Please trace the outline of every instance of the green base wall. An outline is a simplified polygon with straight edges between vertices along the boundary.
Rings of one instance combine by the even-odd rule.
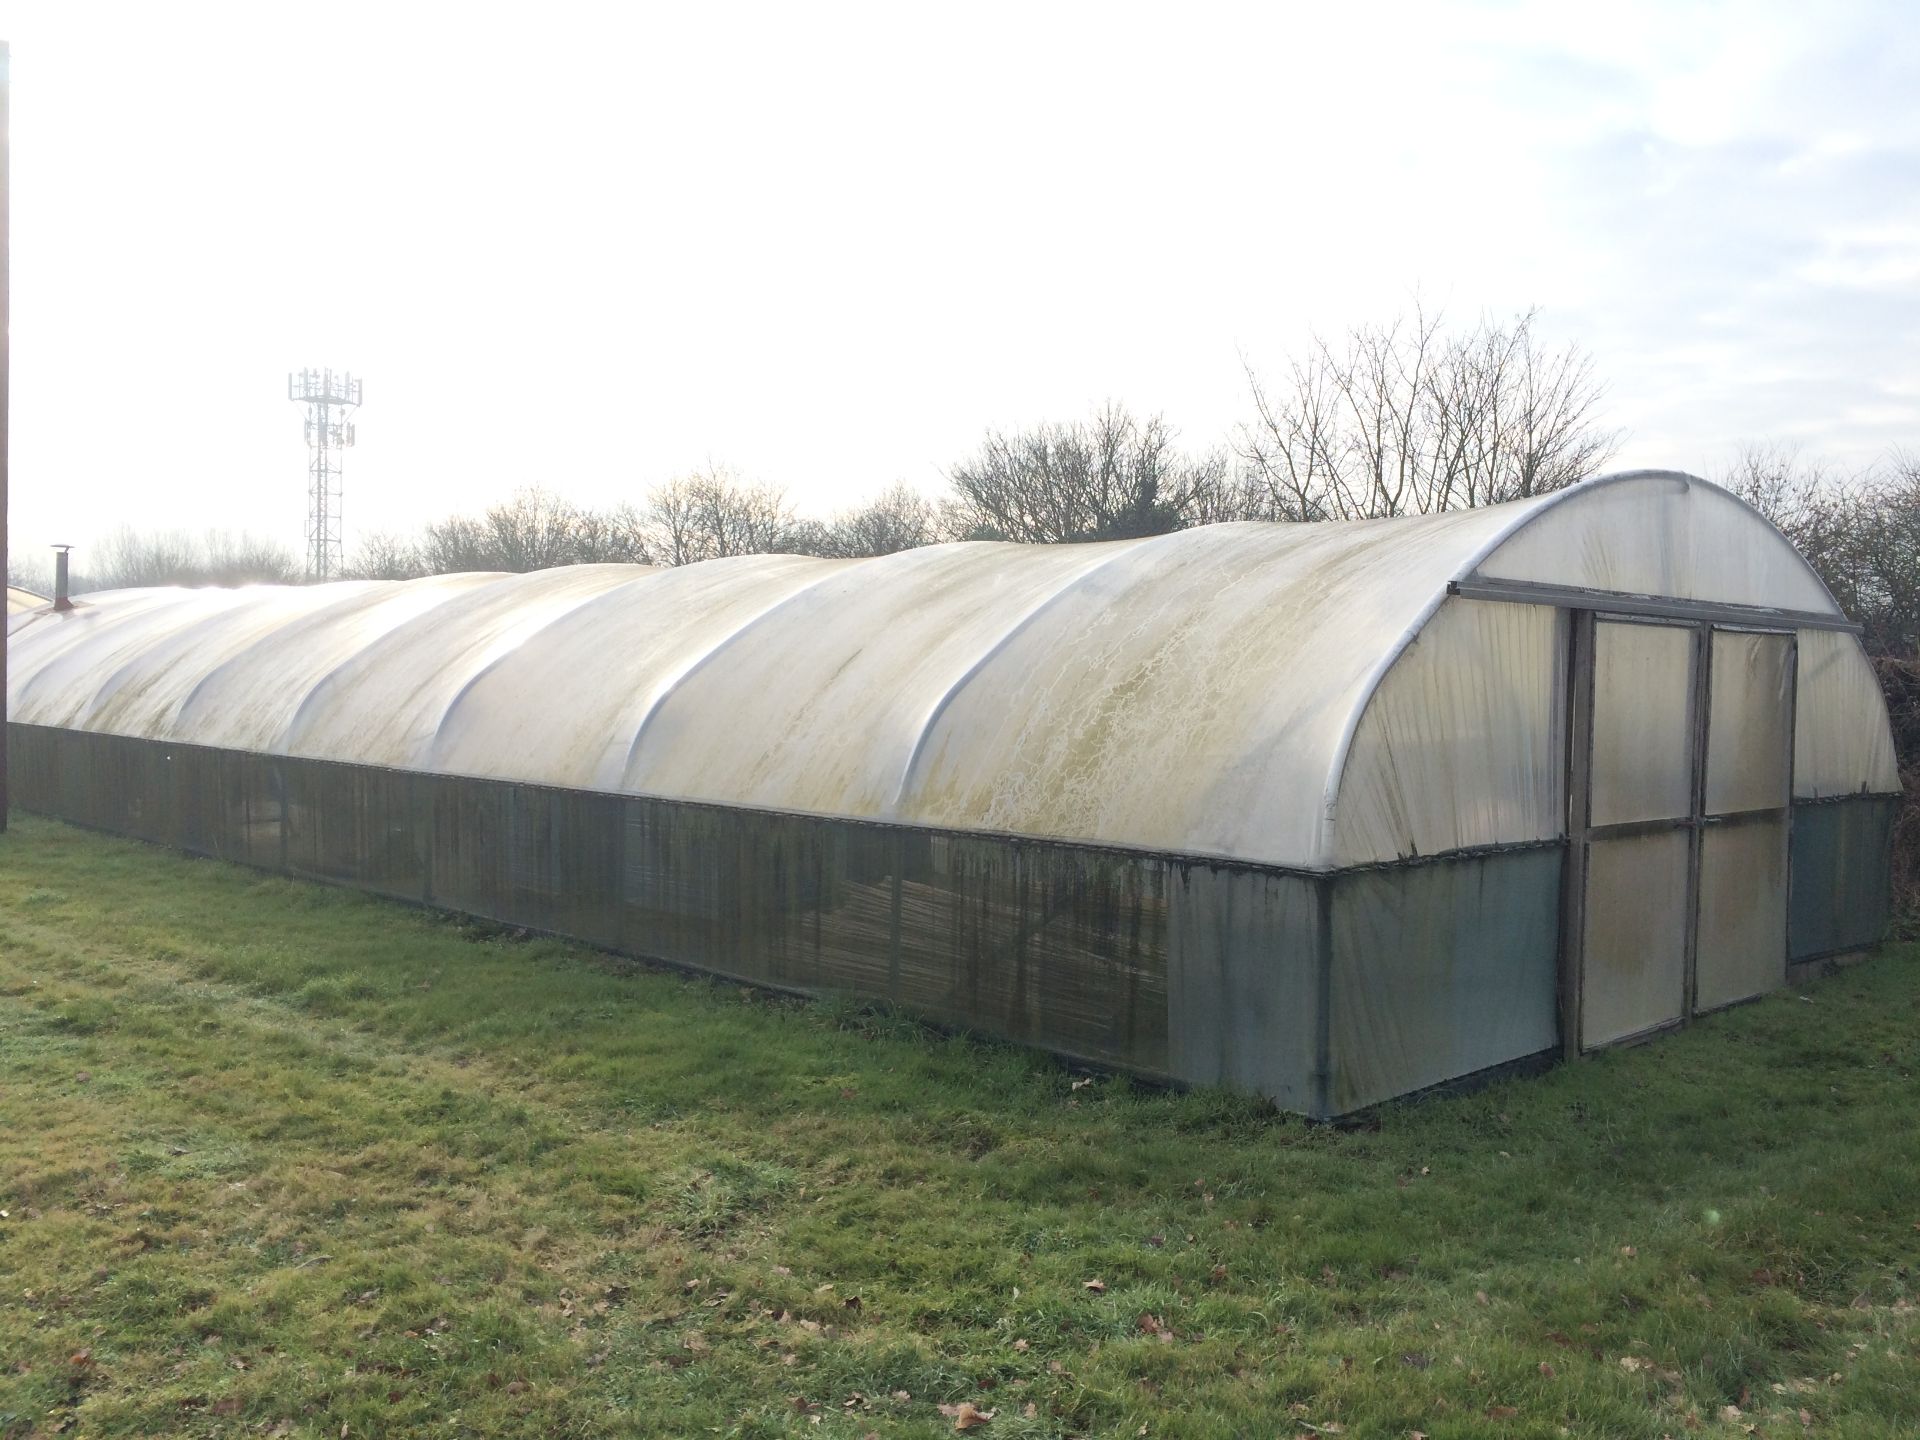
[[[1790,852],[1789,964],[1877,945],[1884,938],[1890,922],[1891,838],[1901,801],[1898,796],[1860,796],[1840,800],[1798,803],[1794,806]]]
[[[1556,1046],[1561,846],[1552,844],[1324,875],[1001,836],[965,834],[253,754],[16,724],[9,727],[15,800],[27,809],[176,848],[577,939],[611,951],[784,990],[871,998],[935,1020],[1155,1078],[1260,1093],[1285,1109],[1328,1118],[1535,1056]],[[1795,960],[1873,944],[1887,924],[1887,842],[1896,803],[1884,797],[1795,808],[1791,928]]]

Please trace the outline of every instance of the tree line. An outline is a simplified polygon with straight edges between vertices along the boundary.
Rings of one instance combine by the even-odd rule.
[[[1187,448],[1164,419],[1109,402],[1085,418],[990,432],[946,470],[944,494],[930,496],[902,483],[826,519],[801,515],[778,487],[708,466],[605,509],[583,505],[536,485],[474,514],[452,515],[408,533],[369,533],[346,559],[346,577],[396,579],[459,571],[524,571],[597,561],[679,565],[740,554],[780,552],[858,559],[955,539],[1049,543],[1132,538],[1222,521],[1358,519],[1467,508],[1553,491],[1598,473],[1615,452],[1620,434],[1603,424],[1604,389],[1585,350],[1544,340],[1537,310],[1455,326],[1417,303],[1406,315],[1313,340],[1272,373],[1244,362],[1251,417],[1217,446]],[[1920,630],[1920,457],[1897,455],[1846,473],[1774,443],[1742,448],[1716,478],[1755,505],[1790,536],[1865,630],[1873,653],[1914,656]],[[155,584],[223,585],[300,580],[302,563],[288,548],[245,535],[121,531],[75,559],[75,591]],[[45,591],[50,566],[15,562],[13,580]]]
[[[948,467],[944,494],[930,497],[902,483],[827,519],[800,515],[780,488],[709,466],[606,509],[581,505],[543,486],[530,486],[477,514],[451,515],[408,534],[368,533],[346,559],[347,578],[402,578],[464,570],[524,570],[607,561],[677,565],[736,554],[778,552],[859,558],[960,538],[1045,543],[1131,538],[1226,520],[1310,520],[1390,515],[1471,506],[1557,488],[1593,473],[1612,453],[1617,437],[1596,422],[1603,391],[1583,350],[1549,345],[1540,337],[1537,311],[1450,329],[1440,315],[1417,306],[1409,316],[1313,342],[1273,378],[1245,365],[1254,418],[1213,448],[1185,449],[1165,419],[1110,402],[1085,419],[986,432],[977,448]],[[75,561],[75,590],[162,584],[223,585],[298,581],[303,566],[292,550],[255,537],[121,529]],[[14,581],[45,590],[50,567],[31,558],[14,564]]]

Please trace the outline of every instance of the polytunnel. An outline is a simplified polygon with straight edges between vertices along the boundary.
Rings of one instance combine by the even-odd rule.
[[[881,998],[934,1018],[1152,1076],[1252,1090],[1321,1117],[1500,1067],[1638,1038],[1764,991],[1879,937],[1887,921],[1888,837],[1900,790],[1882,696],[1853,630],[1811,568],[1769,523],[1729,493],[1686,475],[1638,471],[1487,509],[1357,523],[1216,525],[1139,540],[1055,547],[963,542],[857,561],[750,555],[670,569],[620,565],[300,587],[117,591],[11,616],[9,684],[19,803],[95,826],[570,936],[624,952],[783,988]]]

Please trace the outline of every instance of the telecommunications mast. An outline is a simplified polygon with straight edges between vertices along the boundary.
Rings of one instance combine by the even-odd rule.
[[[333,578],[343,566],[343,543],[341,525],[342,474],[341,451],[355,444],[355,428],[347,414],[362,403],[362,380],[324,368],[289,374],[288,399],[306,403],[305,438],[310,452],[306,574],[309,581],[320,582]]]

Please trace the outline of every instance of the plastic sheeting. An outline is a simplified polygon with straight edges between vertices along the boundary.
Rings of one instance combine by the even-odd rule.
[[[1784,983],[1787,958],[1788,904],[1788,823],[1785,815],[1709,827],[1702,832],[1694,1007],[1696,1014],[1771,991]]]
[[[1320,1068],[1321,1019],[1325,1002],[1323,962],[1328,953],[1326,878],[1194,865],[1169,870],[1168,1025],[1169,1070],[1184,1080],[1261,1094],[1290,1110],[1324,1114],[1324,1076]]]
[[[1890,896],[1891,833],[1902,802],[1898,796],[1870,796],[1835,801],[1803,802],[1794,805],[1791,841],[1789,932],[1789,960],[1798,963],[1875,944],[1884,937],[1891,917]]]
[[[1789,738],[1793,722],[1792,680],[1793,646],[1789,636],[1716,630],[1712,633],[1708,740],[1704,796],[1704,811],[1710,815],[1779,808],[1789,802]]]
[[[1645,472],[1574,487],[1577,503],[1549,505],[1529,517],[1478,566],[1478,577],[1653,596],[1834,614],[1837,608],[1814,570],[1769,522],[1729,492],[1684,475]]]
[[[1331,1073],[1322,1113],[1337,1114],[1548,1050],[1558,1042],[1557,969],[1561,851],[1545,848],[1352,873],[1323,882],[1333,887],[1328,1054]]]
[[[1155,857],[984,836],[942,836],[909,829],[230,751],[22,724],[13,728],[20,804],[143,839],[578,938],[589,943],[772,987],[886,999],[923,1016],[1152,1075],[1168,1075],[1169,862]],[[1205,1036],[1224,1024],[1218,992],[1188,985],[1188,1033]],[[1268,1072],[1282,1069],[1282,1057],[1258,1056]],[[1294,962],[1311,974],[1312,951]]]
[[[1679,1020],[1685,1011],[1686,953],[1692,923],[1687,900],[1690,834],[1678,829],[1628,837],[1592,840],[1588,853],[1581,1000],[1581,1047],[1591,1049]]]
[[[1803,629],[1798,632],[1793,790],[1796,798],[1810,799],[1862,794],[1900,794],[1901,789],[1883,691],[1858,640],[1848,633]]]
[[[19,587],[8,586],[6,596],[6,610],[9,615],[30,610],[49,604],[47,598],[36,593]]]
[[[1552,607],[1455,600],[1447,601],[1383,679],[1357,729],[1341,786],[1335,828],[1340,864],[1360,864],[1557,837],[1564,828],[1565,746],[1560,698],[1566,689],[1566,614]]]
[[[1098,546],[947,545],[859,562],[752,556],[672,570],[620,566],[293,590],[134,592],[93,596],[70,616],[13,616],[12,713],[22,721],[275,754],[981,832],[1009,833],[1313,870],[1555,835],[1562,651],[1551,608],[1447,600],[1449,582],[1478,574],[1821,610],[1834,607],[1780,535],[1726,494],[1681,477],[1634,474],[1488,510],[1339,525],[1227,525]],[[1878,765],[1871,738],[1836,731],[1820,744],[1835,775],[1856,755]]]
[[[1690,816],[1693,799],[1694,729],[1691,716],[1695,633],[1691,627],[1600,621],[1594,627],[1594,653],[1590,823],[1596,826]]]

